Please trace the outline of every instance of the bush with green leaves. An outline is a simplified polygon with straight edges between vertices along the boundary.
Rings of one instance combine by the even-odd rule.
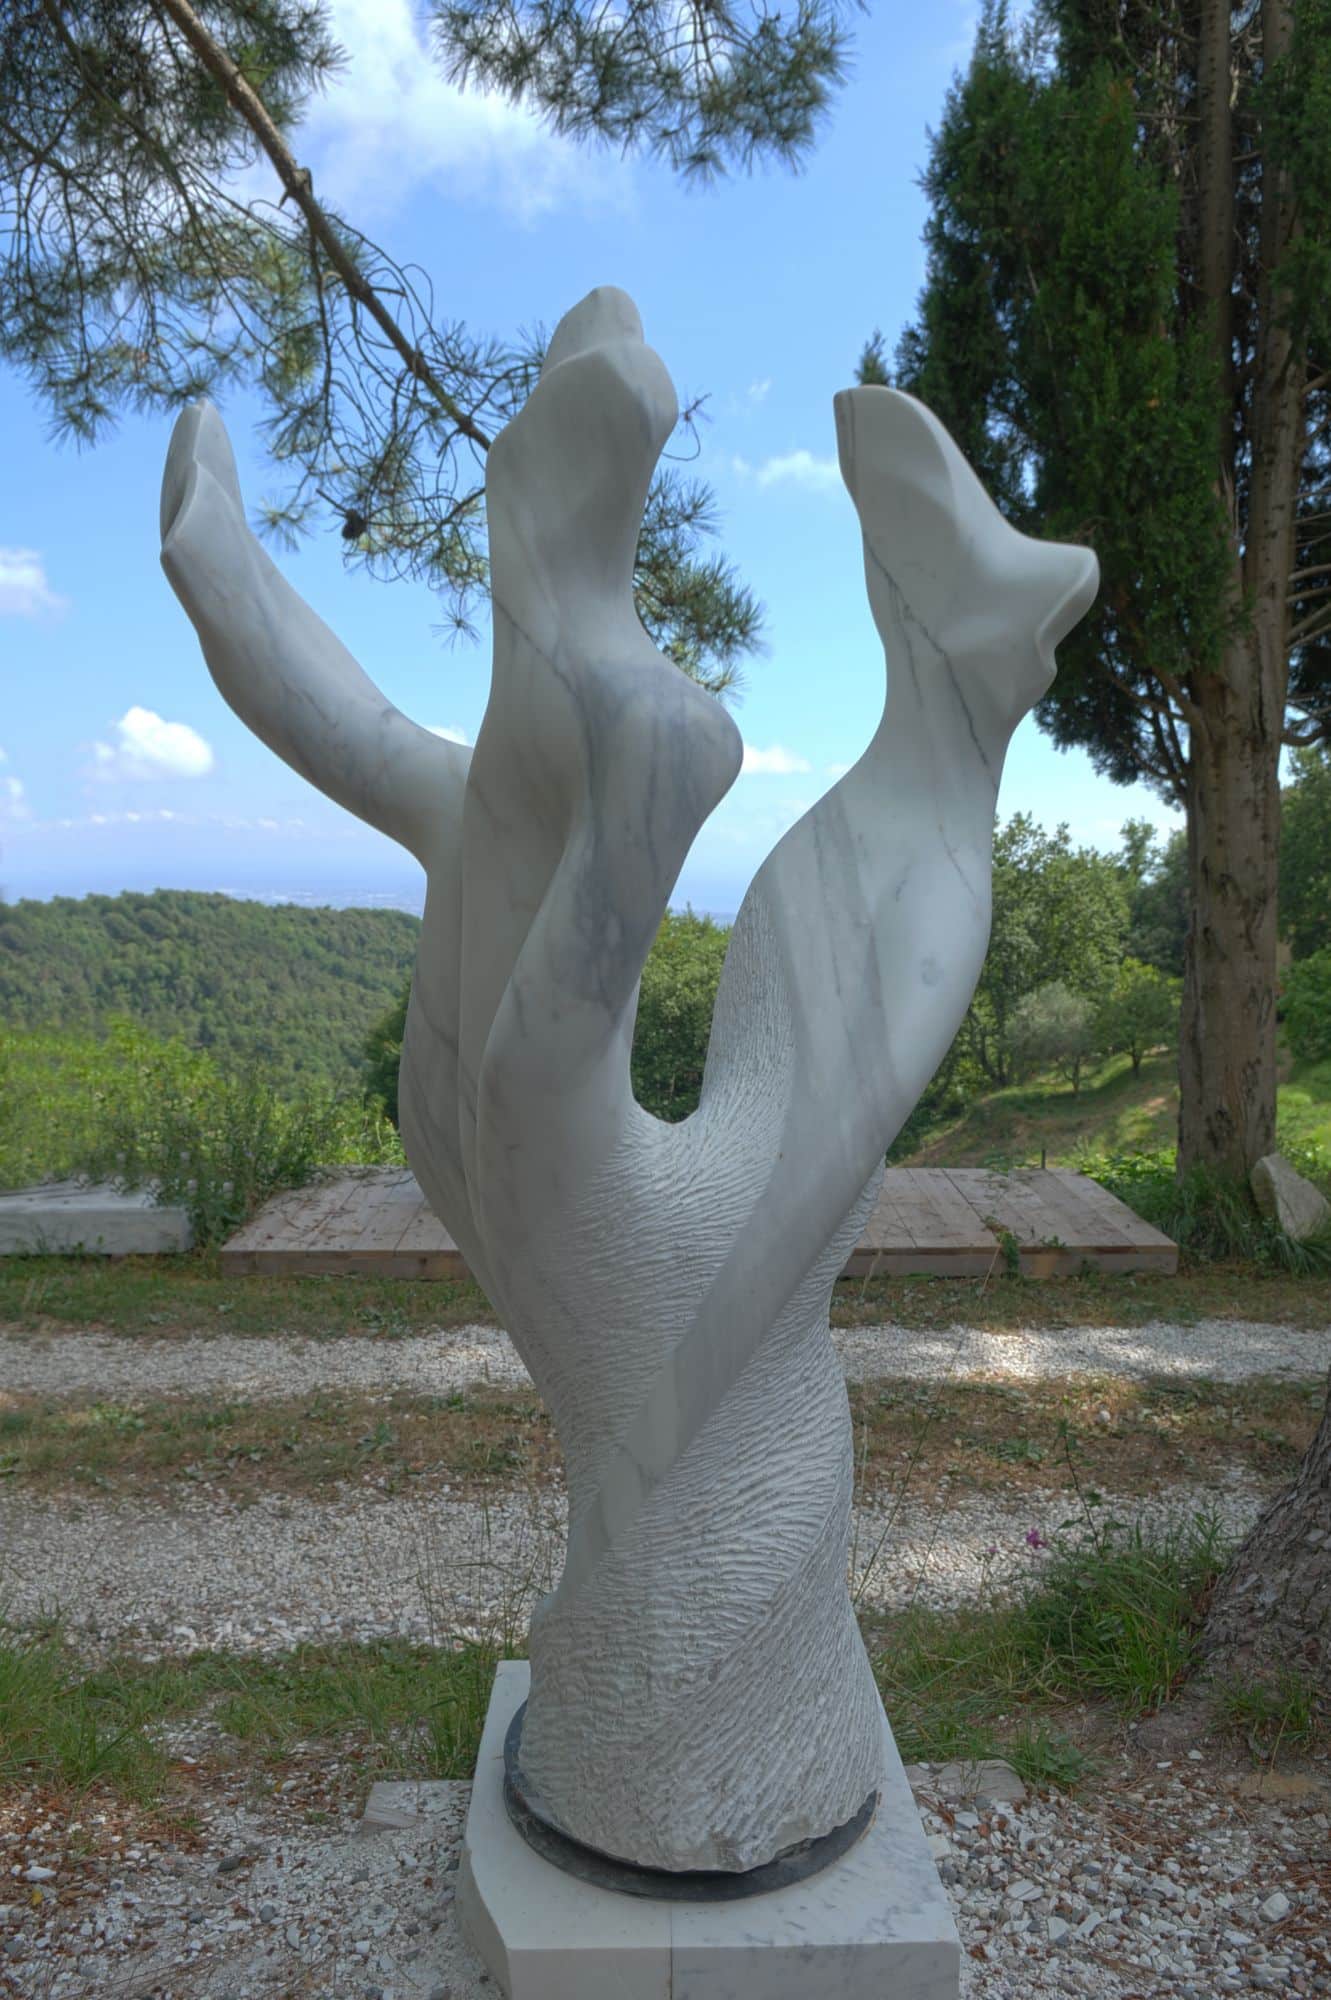
[[[959,1061],[992,1089],[1014,1081],[1023,1059],[1013,1041],[1017,1013],[1025,998],[1043,985],[1054,984],[1091,1000],[1101,991],[1122,958],[1129,917],[1127,889],[1122,869],[1116,859],[1088,848],[1074,848],[1065,824],[1050,833],[1019,813],[996,830],[993,849],[992,918],[989,946],[972,1002],[944,1068]]]
[[[691,911],[668,913],[648,956],[642,976],[632,1052],[632,1079],[635,1097],[644,1108],[670,1123],[686,1118],[698,1105],[715,999],[730,934],[729,929]]]
[[[1306,1274],[1331,1269],[1331,1241],[1293,1240],[1257,1210],[1248,1187],[1198,1166],[1180,1177],[1173,1148],[1147,1153],[1082,1155],[1077,1168],[1106,1188],[1137,1214],[1172,1239],[1194,1261],[1238,1259],[1263,1267]],[[1283,1140],[1280,1148],[1297,1172],[1331,1190],[1331,1153]]]
[[[1288,940],[1295,960],[1304,960],[1331,947],[1331,745],[1304,746],[1293,753],[1293,781],[1281,794],[1282,815],[1279,866],[1279,914],[1281,931]]]
[[[1331,945],[1291,964],[1282,981],[1283,1017],[1285,1040],[1292,1055],[1301,1062],[1318,1062],[1331,1059]]]
[[[261,1071],[221,1069],[211,1057],[176,1040],[165,1041],[128,1022],[114,1022],[104,1037],[0,1030],[0,1185],[19,1186],[66,1176],[84,1176],[126,1187],[154,1186],[159,1200],[187,1209],[199,1244],[213,1244],[236,1228],[273,1192],[309,1182],[323,1166],[401,1161],[401,1146],[383,1113],[355,1095],[338,1095],[322,1085],[280,1097]]]
[[[399,1072],[411,986],[409,977],[397,1001],[377,1022],[365,1040],[363,1051],[366,1066],[365,1083],[367,1097],[381,1104],[385,1114],[395,1128],[399,1126]]]
[[[1107,1054],[1128,1053],[1134,1074],[1139,1073],[1143,1058],[1154,1049],[1173,1046],[1177,1043],[1181,984],[1154,966],[1129,957],[1118,968],[1111,984],[1096,1009],[1094,1030],[1097,1049]]]
[[[1050,981],[1023,997],[1013,1012],[1009,1033],[1013,1062],[1025,1075],[1052,1068],[1069,1081],[1075,1094],[1079,1089],[1083,1069],[1096,1051],[1094,1009],[1090,1000],[1061,981]]]

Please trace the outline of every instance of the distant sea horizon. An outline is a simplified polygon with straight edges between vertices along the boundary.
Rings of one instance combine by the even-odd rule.
[[[424,906],[424,889],[373,890],[345,884],[340,888],[313,889],[218,885],[208,888],[162,884],[157,887],[166,892],[223,895],[233,900],[311,908],[358,909],[393,909],[421,918]],[[114,890],[93,888],[76,894],[62,888],[13,894],[0,885],[0,909],[23,901],[82,900],[87,896],[144,895],[158,892],[134,886]],[[678,914],[689,908],[720,925],[733,925],[736,912],[700,909],[685,899],[672,902],[670,908]]]

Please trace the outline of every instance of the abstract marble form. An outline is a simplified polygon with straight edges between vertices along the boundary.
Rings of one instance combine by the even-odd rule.
[[[402,1134],[413,1171],[494,1303],[550,1408],[566,1459],[570,1517],[566,1567],[533,1618],[521,1767],[551,1823],[603,1853],[650,1868],[746,1870],[848,1821],[875,1788],[881,1763],[881,1711],[846,1586],[853,1447],[844,1383],[827,1333],[830,1290],[876,1192],[885,1151],[954,1037],[987,948],[994,801],[1008,737],[1052,680],[1055,645],[1091,605],[1099,571],[1089,550],[1026,538],[1006,524],[940,422],[908,394],[865,386],[834,398],[841,470],[861,521],[869,597],[890,667],[884,719],[860,761],[782,838],[753,881],[731,935],[698,1112],[669,1127],[634,1102],[629,1061],[639,975],[691,841],[741,769],[742,740],[729,714],[655,649],[635,614],[631,584],[642,506],[677,413],[674,387],[624,292],[594,290],[558,324],[534,393],[490,449],[486,478],[494,621],[493,691],[474,750],[439,739],[395,709],[279,573],[248,531],[227,435],[206,405],[178,420],[163,483],[163,563],[229,705],[290,766],[418,857],[429,885],[401,1067]]]

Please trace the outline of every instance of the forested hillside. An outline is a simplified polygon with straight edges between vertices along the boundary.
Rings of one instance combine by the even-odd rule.
[[[157,1036],[176,1035],[211,1054],[225,1067],[254,1065],[278,1087],[296,1081],[353,1085],[364,1070],[364,1038],[400,990],[414,955],[420,920],[404,912],[266,905],[214,893],[163,891],[0,905],[0,1024],[19,1028],[100,1029],[114,1016],[128,1017]]]

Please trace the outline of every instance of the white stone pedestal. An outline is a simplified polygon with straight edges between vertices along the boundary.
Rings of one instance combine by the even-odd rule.
[[[0,1254],[66,1254],[78,1252],[114,1256],[186,1252],[192,1245],[192,1231],[187,1213],[182,1208],[156,1205],[150,1190],[121,1190],[111,1186],[72,1181],[49,1183],[0,1195]]]
[[[847,1855],[797,1885],[759,1896],[712,1905],[640,1898],[589,1885],[539,1858],[511,1825],[503,1800],[504,1736],[530,1685],[527,1662],[499,1666],[480,1750],[457,1888],[458,1912],[463,1932],[509,2000],[957,2000],[960,1988],[960,1942],[885,1715],[881,1801],[874,1823]]]

